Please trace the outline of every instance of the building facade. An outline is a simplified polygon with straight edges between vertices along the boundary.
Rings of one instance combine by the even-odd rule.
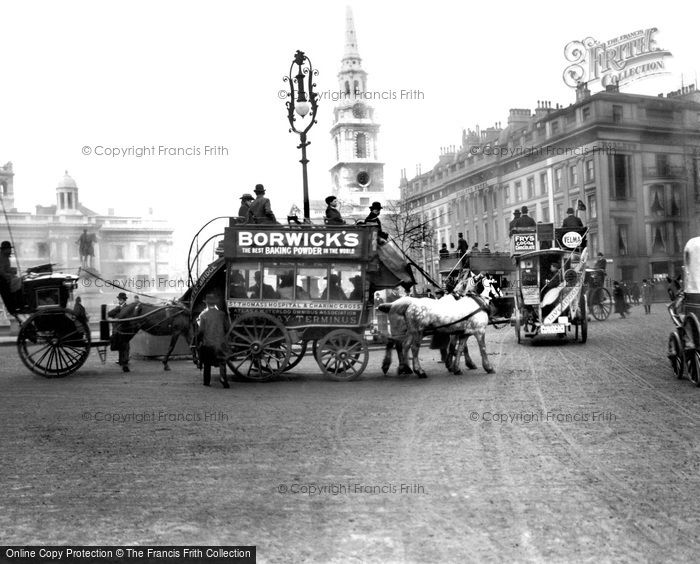
[[[367,86],[367,75],[362,66],[362,61],[359,54],[352,12],[348,6],[346,16],[345,49],[338,78],[338,91],[333,93],[337,101],[333,111],[333,122],[330,131],[335,161],[330,170],[331,184],[330,194],[335,195],[340,202],[342,215],[347,218],[364,218],[369,212],[368,208],[374,200],[384,202],[384,163],[379,159],[378,144],[378,135],[380,126],[375,120],[375,111],[371,102],[373,97]],[[316,202],[317,211],[325,212],[325,202]]]
[[[14,245],[14,254],[23,272],[29,267],[52,262],[56,270],[75,273],[81,265],[78,241],[84,230],[95,236],[93,268],[104,279],[121,283],[128,289],[145,293],[183,293],[186,288],[173,288],[174,281],[170,280],[170,257],[173,229],[164,221],[152,217],[116,216],[111,209],[105,216],[82,205],[76,181],[66,172],[55,188],[55,204],[48,206],[37,205],[35,213],[17,211],[15,207],[14,174],[11,162],[0,169],[0,187]],[[111,295],[119,291],[96,281],[89,289]],[[4,220],[0,224],[0,239],[11,239],[8,227]]]
[[[475,242],[502,251],[509,250],[509,226],[514,210],[526,205],[535,220],[560,226],[568,207],[579,208],[579,200],[586,209],[578,213],[589,228],[589,257],[603,251],[613,266],[607,270],[614,279],[636,281],[651,277],[660,280],[679,271],[683,261],[682,251],[686,240],[700,233],[700,92],[693,86],[659,97],[621,93],[614,85],[592,96],[584,83],[577,90],[577,101],[565,108],[541,101],[533,114],[529,109],[511,109],[507,126],[464,132],[461,148],[444,149],[435,168],[409,180],[403,171],[400,186],[402,199],[410,213],[420,213],[435,229],[438,244],[454,242],[461,231],[471,246]]]

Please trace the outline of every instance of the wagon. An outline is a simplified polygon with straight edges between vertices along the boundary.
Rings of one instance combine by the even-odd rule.
[[[343,381],[358,378],[368,365],[368,347],[365,334],[370,324],[374,291],[396,285],[400,280],[395,279],[388,283],[382,280],[382,265],[376,226],[286,225],[252,225],[232,223],[224,232],[222,264],[217,269],[225,268],[223,296],[231,323],[227,338],[229,347],[228,365],[238,377],[258,381],[267,380],[295,368],[310,348],[322,373],[330,379]],[[216,292],[218,284],[212,286]]]
[[[674,298],[668,309],[675,326],[668,339],[668,355],[674,374],[679,378],[686,377],[700,387],[700,236],[688,241],[685,246],[683,274],[684,288],[682,292]]]
[[[26,367],[37,375],[50,378],[67,376],[79,369],[86,361],[91,348],[97,348],[103,363],[106,359],[108,341],[103,339],[92,341],[89,326],[84,320],[77,317],[74,312],[66,307],[79,278],[70,274],[54,273],[50,264],[29,268],[22,278],[21,291],[10,294],[7,289],[3,287],[2,298],[6,308],[18,321],[20,325],[17,341],[18,354]]]
[[[572,334],[575,340],[586,343],[588,334],[588,318],[587,314],[584,270],[587,253],[585,238],[585,229],[552,229],[552,238],[545,237],[534,228],[514,229],[512,237],[513,258],[515,266],[515,296],[514,325],[517,342],[521,343],[525,337],[530,338],[546,335],[562,338]]]

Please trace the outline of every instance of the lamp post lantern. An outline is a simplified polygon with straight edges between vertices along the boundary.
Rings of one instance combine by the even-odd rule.
[[[304,222],[310,223],[310,208],[308,188],[307,163],[306,148],[310,143],[307,139],[307,133],[316,122],[316,115],[318,107],[318,94],[314,92],[315,83],[312,78],[317,75],[318,71],[313,69],[310,59],[301,51],[297,49],[288,75],[284,77],[284,81],[289,83],[289,89],[288,98],[286,103],[288,120],[290,124],[290,132],[297,133],[300,137],[300,143],[297,148],[301,149],[302,153],[301,157],[303,184],[303,204]]]

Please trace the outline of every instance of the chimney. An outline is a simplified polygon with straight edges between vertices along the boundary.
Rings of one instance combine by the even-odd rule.
[[[509,109],[509,115],[507,124],[508,128],[517,129],[527,125],[531,118],[531,111],[528,109]]]
[[[591,93],[587,86],[587,82],[578,82],[576,88],[576,103],[584,100],[591,96]]]

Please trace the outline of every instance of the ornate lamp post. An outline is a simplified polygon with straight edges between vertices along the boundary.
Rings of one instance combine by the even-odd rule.
[[[290,68],[288,76],[284,76],[284,81],[289,83],[289,90],[288,101],[286,102],[290,131],[297,133],[300,137],[300,143],[297,148],[302,149],[302,157],[300,161],[302,165],[304,209],[304,222],[310,223],[310,207],[308,189],[308,185],[306,148],[310,143],[307,139],[307,133],[316,122],[317,104],[318,94],[313,90],[316,85],[313,81],[313,77],[317,75],[318,71],[313,69],[311,62],[307,56],[301,51],[297,50]],[[294,70],[295,64],[297,68],[295,75]]]

